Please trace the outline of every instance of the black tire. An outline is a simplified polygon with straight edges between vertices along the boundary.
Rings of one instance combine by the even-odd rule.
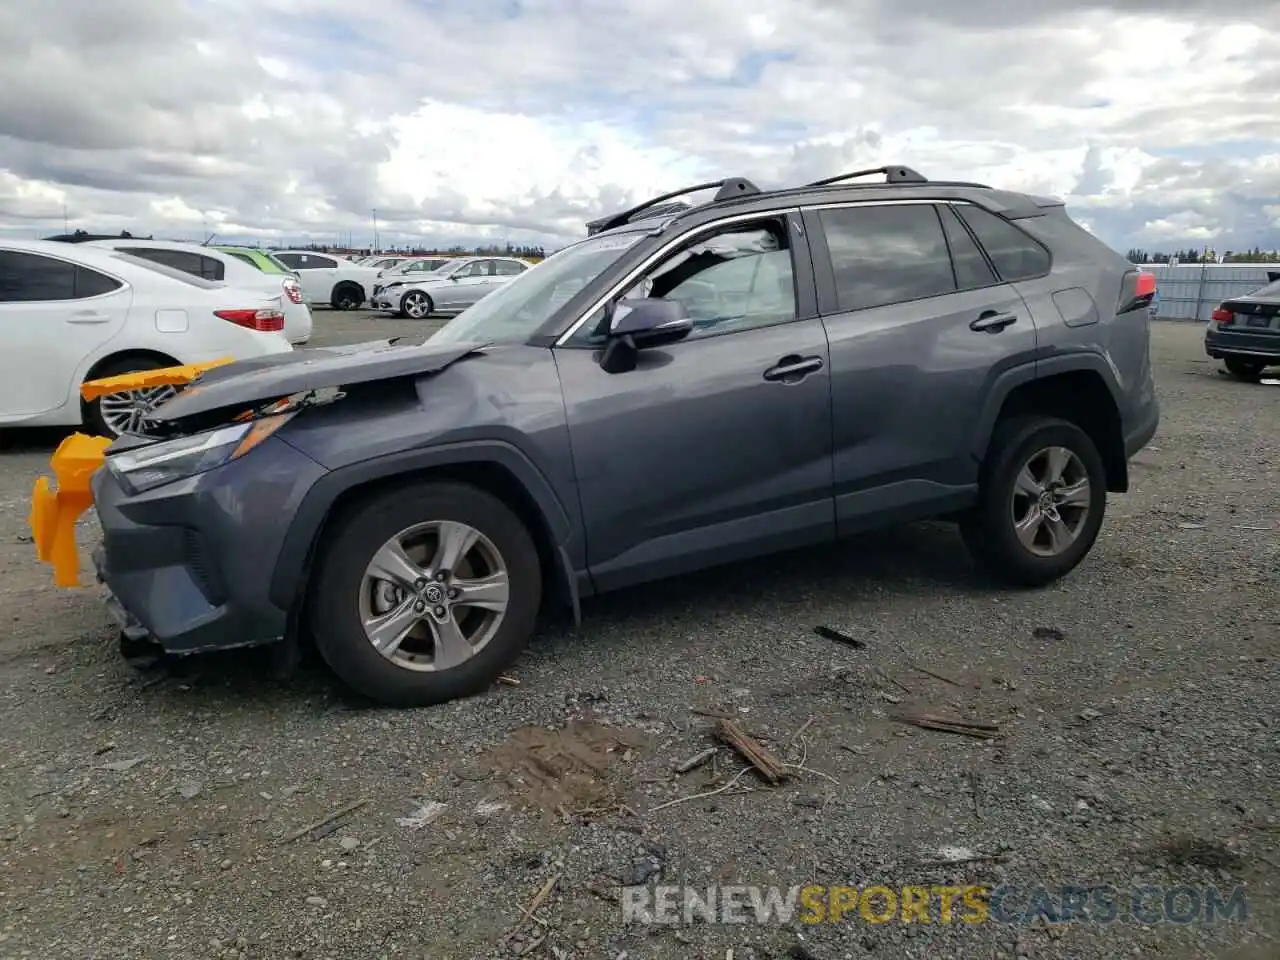
[[[421,291],[412,290],[407,292],[401,297],[400,305],[399,316],[415,319],[428,320],[435,309],[434,303],[430,295],[426,294]],[[425,301],[426,307],[426,312],[420,317],[412,317],[408,309],[408,302],[409,298],[416,295],[421,297]]]
[[[96,380],[125,374],[157,369],[175,365],[177,361],[161,361],[155,358],[141,357],[122,357],[108,362],[91,374],[86,380]],[[101,409],[101,398],[82,404],[82,418],[86,426],[96,435],[115,439],[119,434],[106,422]]]
[[[357,506],[325,534],[326,548],[318,560],[313,588],[309,592],[307,615],[319,653],[337,676],[352,689],[378,702],[395,707],[427,706],[473,695],[489,687],[520,654],[533,634],[542,599],[541,565],[534,541],[521,520],[499,498],[472,486],[450,482],[427,482],[386,491]],[[375,553],[397,533],[416,523],[447,520],[465,523],[482,533],[495,547],[507,568],[510,592],[505,616],[493,637],[478,652],[455,667],[437,672],[419,672],[397,665],[375,650],[362,625],[358,601],[367,565]]]
[[[357,310],[365,301],[364,292],[357,284],[350,282],[345,282],[340,284],[334,289],[331,299],[331,305],[334,309],[346,311]]]
[[[979,503],[961,519],[960,528],[965,545],[978,566],[997,580],[1013,586],[1036,587],[1050,584],[1073,570],[1090,551],[1098,535],[1105,513],[1107,486],[1105,466],[1095,443],[1081,428],[1065,420],[1041,416],[1015,417],[998,424],[991,441],[980,481]],[[1063,552],[1051,557],[1035,554],[1020,542],[1015,531],[1012,504],[1016,479],[1023,466],[1039,451],[1050,447],[1064,447],[1078,457],[1089,479],[1090,495],[1087,511],[1075,540]]]
[[[1255,382],[1260,379],[1266,365],[1262,362],[1233,358],[1224,358],[1224,364],[1228,372],[1237,379],[1248,382]]]

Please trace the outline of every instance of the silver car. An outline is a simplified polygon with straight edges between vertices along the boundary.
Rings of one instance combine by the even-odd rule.
[[[422,319],[434,314],[454,315],[460,313],[487,295],[529,269],[529,263],[513,257],[468,257],[450,261],[441,268],[418,279],[407,277],[391,277],[385,286],[377,287],[372,299],[374,309],[390,311],[399,316]]]

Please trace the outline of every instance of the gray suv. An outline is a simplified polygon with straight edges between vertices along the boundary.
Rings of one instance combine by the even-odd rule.
[[[1128,459],[1154,436],[1159,416],[1149,357],[1148,309],[1154,281],[1073,222],[1060,202],[961,182],[931,182],[910,169],[892,166],[771,192],[738,178],[689,189],[716,191],[711,201],[672,208],[669,196],[591,224],[590,234],[481,300],[421,344],[386,341],[244,361],[214,370],[153,412],[151,434],[116,441],[93,485],[105,540],[94,559],[128,639],[157,643],[172,655],[276,642],[286,655],[308,636],[341,679],[370,697],[394,705],[432,704],[483,690],[521,653],[545,604],[560,601],[579,618],[581,598],[770,552],[827,543],[871,527],[924,518],[955,519],[977,563],[1011,585],[1045,585],[1074,569],[1098,537],[1108,493],[1128,490]]]

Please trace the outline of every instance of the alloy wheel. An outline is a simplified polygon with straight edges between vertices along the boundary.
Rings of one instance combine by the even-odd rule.
[[[1039,450],[1026,460],[1016,476],[1010,506],[1014,532],[1025,549],[1037,556],[1049,558],[1059,556],[1073,544],[1084,528],[1089,515],[1092,491],[1088,473],[1080,457],[1070,449],[1059,445]]]
[[[177,393],[176,387],[168,385],[137,389],[103,396],[99,402],[102,421],[117,435],[140,433],[145,419],[152,411]]]
[[[407,315],[414,319],[422,319],[426,317],[428,313],[427,299],[424,294],[417,292],[412,292],[406,295],[404,302],[404,310]]]
[[[385,542],[366,567],[360,591],[359,610],[367,639],[381,655],[400,667],[419,672],[449,670],[471,659],[490,642],[504,620],[509,602],[510,580],[506,563],[492,542],[475,528],[457,521],[434,521],[408,527]]]

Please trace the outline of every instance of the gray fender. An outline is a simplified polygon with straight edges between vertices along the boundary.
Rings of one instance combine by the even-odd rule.
[[[292,609],[309,575],[309,566],[318,536],[333,506],[344,493],[365,484],[444,466],[483,463],[495,464],[507,469],[521,484],[534,502],[551,534],[557,565],[556,576],[562,581],[577,621],[580,617],[578,584],[570,555],[575,528],[560,499],[544,475],[524,453],[510,444],[490,441],[475,441],[401,452],[339,468],[327,474],[311,487],[296,511],[276,562],[269,593],[271,601],[282,609]]]
[[[1095,373],[1101,378],[1122,416],[1125,411],[1122,394],[1115,371],[1104,355],[1090,351],[1081,351],[1032,359],[1020,358],[1020,362],[994,369],[991,374],[981,413],[976,423],[970,452],[976,462],[981,463],[985,456],[995,425],[1005,401],[1016,388],[1036,380],[1062,374],[1085,371]]]

